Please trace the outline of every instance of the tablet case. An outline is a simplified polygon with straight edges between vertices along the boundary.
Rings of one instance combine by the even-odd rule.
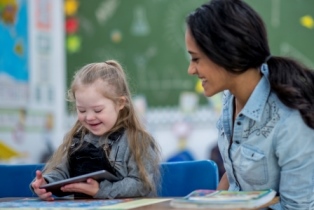
[[[100,170],[95,172],[94,172],[78,176],[70,178],[63,180],[58,181],[46,184],[39,187],[41,189],[46,189],[47,192],[52,192],[52,194],[57,196],[60,197],[70,195],[75,193],[73,192],[62,192],[60,188],[65,185],[73,183],[84,182],[89,178],[91,178],[98,181],[106,180],[111,181],[118,181],[119,179],[115,176],[109,172],[105,170]]]

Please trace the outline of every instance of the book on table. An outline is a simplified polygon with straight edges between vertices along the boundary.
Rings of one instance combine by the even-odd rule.
[[[233,209],[240,208],[238,209],[245,208],[257,208],[262,206],[266,204],[271,201],[276,195],[276,191],[269,189],[264,190],[256,191],[228,191],[220,190],[222,191],[210,190],[196,190],[184,197],[171,200],[170,205],[176,208],[197,208],[218,209]]]

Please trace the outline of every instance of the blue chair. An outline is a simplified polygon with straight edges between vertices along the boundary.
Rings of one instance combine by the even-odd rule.
[[[31,191],[29,186],[31,182],[35,177],[36,173],[35,175],[36,170],[42,170],[44,166],[44,164],[22,164],[20,165],[0,164],[0,198],[3,197],[36,197],[38,196]]]
[[[218,183],[218,168],[215,162],[211,160],[197,160],[193,161],[167,162],[161,163],[160,167],[161,173],[161,185],[158,191],[158,197],[180,197],[185,196],[191,192],[198,189],[207,189],[216,190]]]
[[[185,149],[185,150],[180,151],[175,154],[165,161],[167,162],[171,162],[186,161],[191,161],[195,160],[195,159],[189,150]]]

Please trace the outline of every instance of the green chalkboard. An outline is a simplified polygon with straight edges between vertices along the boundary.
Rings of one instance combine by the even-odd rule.
[[[314,68],[314,54],[313,50],[314,46],[314,0],[245,0],[256,10],[257,10],[265,22],[267,27],[269,40],[272,54],[277,55],[292,57],[300,61],[312,69]]]
[[[140,94],[145,96],[149,106],[161,106],[178,105],[179,94],[183,91],[193,91],[196,83],[196,78],[192,77],[187,74],[188,61],[188,56],[185,49],[184,36],[186,15],[199,5],[207,1],[201,0],[108,0],[93,0],[91,1],[81,0],[77,15],[79,22],[79,30],[77,34],[81,37],[81,49],[77,52],[67,53],[67,80],[69,85],[74,72],[83,65],[90,62],[101,61],[109,59],[116,59],[122,64],[126,71],[129,78],[131,89],[133,94]]]
[[[67,86],[69,86],[74,72],[82,66],[88,63],[102,61],[109,59],[116,59],[122,64],[128,75],[133,94],[140,94],[145,96],[149,107],[178,105],[180,93],[184,91],[195,91],[196,78],[188,75],[187,70],[189,57],[185,49],[184,36],[186,15],[208,0],[81,0],[76,16],[79,21],[79,30],[74,34],[80,39],[80,47],[73,51],[67,51]],[[314,30],[307,20],[307,27],[301,24],[301,18],[305,16],[314,17],[314,0],[245,0],[259,12],[267,24],[272,54],[292,56],[300,60],[309,66],[314,67],[314,61],[313,44]]]

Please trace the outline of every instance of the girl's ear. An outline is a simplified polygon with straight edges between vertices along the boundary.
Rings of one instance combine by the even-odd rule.
[[[121,110],[124,108],[127,101],[126,97],[123,96],[119,98],[118,103],[118,109]]]

